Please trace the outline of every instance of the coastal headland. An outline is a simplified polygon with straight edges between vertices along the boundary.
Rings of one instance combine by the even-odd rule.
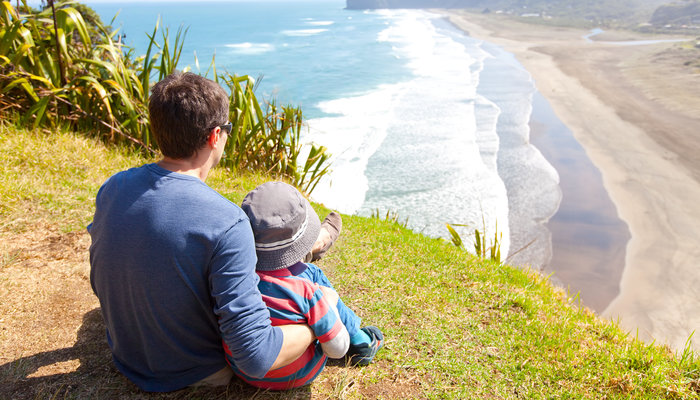
[[[605,32],[589,40],[587,30],[529,24],[495,15],[472,14],[459,10],[436,10],[472,37],[496,44],[511,52],[531,74],[538,90],[549,102],[555,113],[572,132],[602,175],[604,184],[621,217],[628,225],[631,236],[627,247],[619,294],[601,315],[619,321],[620,326],[641,339],[669,345],[674,351],[682,350],[693,332],[700,330],[700,205],[700,74],[685,58],[694,52],[679,48],[679,43],[658,42],[636,45],[622,45],[617,42],[655,39],[645,35],[627,32]],[[700,351],[700,339],[694,336],[693,348]],[[556,271],[558,266],[552,265],[549,272]]]

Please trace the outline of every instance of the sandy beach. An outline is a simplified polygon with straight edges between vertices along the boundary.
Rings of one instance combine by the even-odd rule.
[[[500,16],[441,10],[453,23],[473,37],[499,45],[514,55],[533,77],[538,90],[549,102],[556,115],[573,133],[602,175],[604,184],[620,216],[628,225],[631,236],[627,246],[619,294],[601,315],[618,321],[622,327],[643,340],[666,344],[675,351],[682,350],[691,334],[700,329],[700,156],[700,74],[685,63],[690,51],[682,51],[675,43],[658,43],[642,45],[618,45],[610,42],[654,39],[644,35],[626,32],[606,32],[591,41],[583,37],[590,32],[581,29],[558,28],[515,22]],[[700,338],[694,336],[693,348],[700,352]]]

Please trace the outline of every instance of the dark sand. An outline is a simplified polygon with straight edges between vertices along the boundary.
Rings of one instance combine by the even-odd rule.
[[[625,248],[630,237],[626,223],[619,218],[616,208],[603,184],[601,173],[590,160],[570,130],[557,117],[546,100],[538,92],[533,98],[533,112],[530,123],[531,131],[531,143],[536,146],[559,173],[562,199],[558,210],[546,225],[552,234],[552,259],[543,272],[552,275],[552,282],[567,288],[572,295],[579,293],[584,305],[600,313],[618,296],[621,277],[624,267]]]

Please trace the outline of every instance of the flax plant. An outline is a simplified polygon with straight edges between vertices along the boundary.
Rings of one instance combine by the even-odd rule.
[[[254,171],[262,171],[274,177],[288,179],[296,186],[306,193],[311,193],[318,183],[321,177],[329,171],[328,160],[330,156],[324,147],[312,143],[308,144],[309,152],[302,168],[297,164],[303,157],[304,143],[300,140],[303,124],[303,116],[300,108],[291,106],[278,106],[273,99],[261,105],[254,93],[258,81],[248,76],[237,76],[225,73],[218,77],[229,89],[231,94],[229,107],[230,119],[233,124],[232,139],[226,145],[226,156],[223,161],[225,166]]]
[[[124,53],[121,45],[112,41],[116,32],[109,32],[98,22],[89,28],[79,11],[69,6],[75,2],[61,2],[55,12],[55,20],[51,8],[35,13],[20,14],[8,1],[0,3],[0,87],[3,96],[0,102],[0,112],[18,114],[20,123],[30,125],[34,128],[41,127],[55,129],[58,125],[67,123],[69,127],[84,131],[90,131],[113,142],[130,141],[153,153],[144,104],[148,90],[139,84],[139,75],[151,73],[133,62]]]
[[[114,39],[118,32],[91,18],[87,24],[79,10],[86,7],[74,1],[62,1],[40,12],[32,12],[24,0],[22,10],[30,11],[22,14],[8,1],[1,1],[0,9],[0,115],[17,119],[20,124],[52,130],[62,126],[91,134],[111,143],[130,143],[154,155],[158,150],[150,131],[147,110],[150,86],[176,70],[181,57],[187,29],[180,27],[171,43],[169,28],[160,29],[158,20],[149,38],[146,54],[140,57],[133,57],[133,50]],[[289,106],[279,108],[272,100],[261,106],[254,93],[255,81],[246,76],[239,77],[226,73],[218,76],[212,59],[213,79],[224,82],[231,92],[230,107],[234,138],[228,146],[225,165],[233,168],[267,172],[272,176],[288,180],[309,194],[327,171],[329,155],[324,147],[311,144],[305,163],[301,167],[297,164],[302,158],[301,130],[303,119],[301,109]]]

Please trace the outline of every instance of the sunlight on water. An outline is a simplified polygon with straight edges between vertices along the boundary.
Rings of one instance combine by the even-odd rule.
[[[306,24],[314,26],[326,26],[333,25],[334,23],[334,21],[307,21]]]
[[[503,234],[502,251],[507,254],[510,240],[508,218],[508,201],[506,189],[497,171],[497,155],[499,139],[495,129],[500,110],[496,105],[477,93],[482,60],[489,55],[475,48],[470,51],[434,25],[435,15],[418,11],[379,11],[389,24],[377,37],[377,41],[390,43],[395,56],[405,62],[412,72],[413,77],[397,85],[383,86],[371,93],[323,104],[322,110],[339,116],[309,120],[311,138],[328,145],[335,157],[333,173],[312,196],[330,206],[343,207],[342,211],[368,215],[376,210],[397,212],[414,229],[433,236],[446,236],[445,223],[470,225],[470,229],[461,229],[467,240],[474,228],[492,233],[497,229]]]
[[[255,43],[245,42],[243,43],[239,43],[229,44],[225,45],[225,46],[233,49],[240,53],[245,54],[260,54],[276,50],[274,46],[268,43]]]
[[[283,29],[282,34],[289,36],[310,36],[319,34],[328,30],[326,29],[300,29],[298,30],[284,30]]]

